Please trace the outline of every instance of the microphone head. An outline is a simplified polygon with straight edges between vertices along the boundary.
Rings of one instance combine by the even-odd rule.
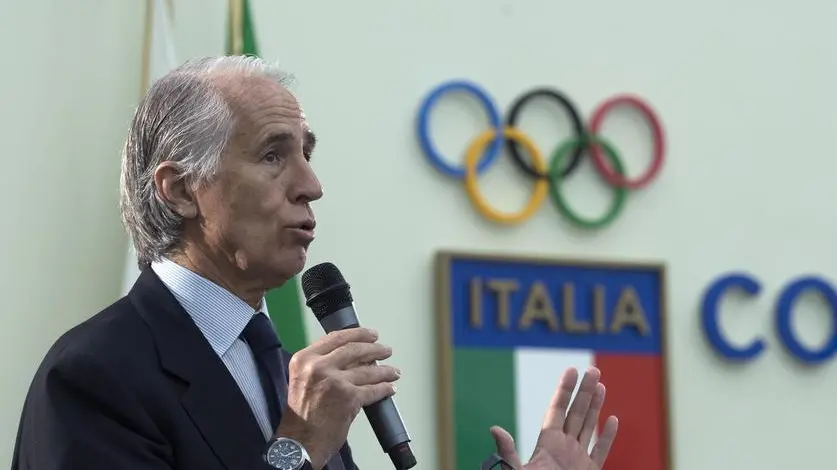
[[[351,305],[353,301],[349,285],[345,280],[337,267],[333,263],[325,262],[308,269],[302,276],[301,282],[303,291],[306,298],[306,305],[311,308],[318,320],[340,309]]]

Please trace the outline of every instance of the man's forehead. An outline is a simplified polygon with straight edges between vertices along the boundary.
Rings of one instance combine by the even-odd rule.
[[[251,141],[253,145],[267,145],[271,142],[277,142],[296,139],[301,139],[306,147],[314,147],[316,138],[310,128],[302,107],[295,95],[284,86],[266,77],[234,75],[230,74],[219,78],[216,84],[235,115],[235,138]]]
[[[299,101],[293,93],[283,85],[267,77],[229,72],[212,78],[213,80],[231,107],[235,110],[263,106],[281,107],[284,113],[288,113],[294,117],[305,120],[305,116]]]

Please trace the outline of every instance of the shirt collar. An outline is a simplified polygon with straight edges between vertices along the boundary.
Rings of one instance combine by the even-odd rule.
[[[238,338],[254,314],[261,313],[269,316],[265,299],[261,299],[260,309],[254,309],[241,299],[222,287],[192,271],[168,259],[152,263],[151,267],[160,279],[169,289],[206,338],[215,352],[220,356],[224,355]]]

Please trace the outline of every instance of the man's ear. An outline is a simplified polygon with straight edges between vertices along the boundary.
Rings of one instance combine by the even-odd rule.
[[[186,180],[182,178],[174,163],[169,161],[161,163],[155,170],[154,175],[155,185],[159,194],[169,207],[175,212],[184,218],[195,218],[198,213],[198,207],[194,192]]]

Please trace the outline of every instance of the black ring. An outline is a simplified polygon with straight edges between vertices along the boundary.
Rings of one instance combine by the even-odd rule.
[[[584,141],[585,127],[575,105],[562,93],[556,90],[548,88],[538,88],[525,93],[515,100],[506,119],[506,126],[515,128],[520,113],[524,105],[533,98],[540,97],[549,98],[558,102],[569,114],[573,123],[579,141]],[[519,168],[533,178],[549,178],[548,174],[540,173],[527,161],[523,157],[517,142],[510,139],[506,139],[507,150]],[[566,178],[578,167],[586,146],[576,146],[565,169],[561,173],[561,178]]]

